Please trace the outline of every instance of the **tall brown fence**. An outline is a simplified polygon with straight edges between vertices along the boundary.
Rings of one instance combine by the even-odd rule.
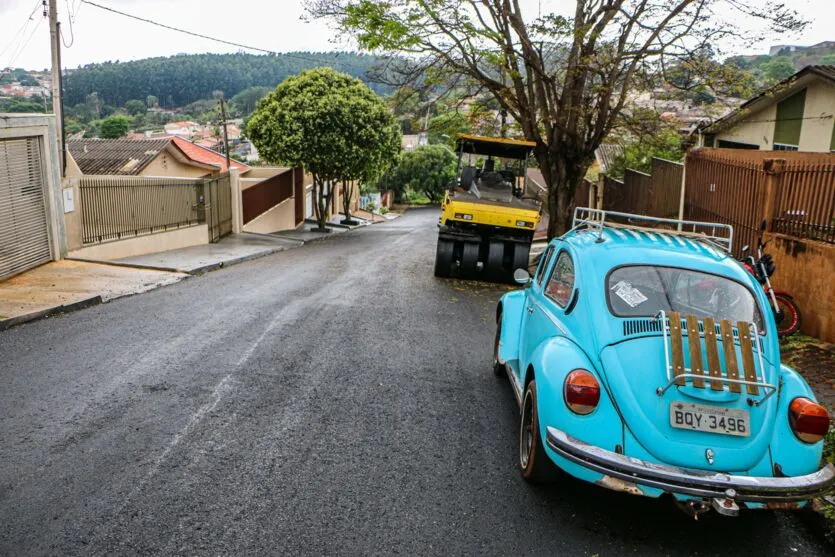
[[[677,217],[679,208],[683,164],[655,158],[652,161],[651,175],[631,169],[626,170],[623,182],[606,176],[603,180],[603,209],[612,211],[669,218]]]
[[[87,245],[151,234],[207,223],[210,229],[210,240],[215,241],[232,231],[231,186],[229,175],[225,174],[218,177],[204,179],[154,178],[127,176],[83,176],[79,181],[82,230],[82,242]]]
[[[772,220],[772,231],[798,237],[835,244],[835,156],[831,156],[828,160],[820,160],[816,162],[807,162],[787,160],[777,181]]]
[[[246,224],[270,209],[292,197],[294,193],[294,174],[293,170],[287,170],[244,190],[242,194],[243,223]]]
[[[762,161],[741,157],[730,149],[723,153],[700,150],[689,153],[686,160],[685,218],[689,220],[720,222],[734,226],[734,254],[740,257],[742,245],[755,245],[760,223],[763,217],[763,209],[765,197],[766,176]]]
[[[682,163],[653,157],[651,173],[651,199],[647,214],[658,217],[667,218],[677,218],[679,212],[681,197],[682,175],[684,167]]]
[[[151,178],[120,176],[83,176],[79,183],[81,202],[82,240],[84,244],[93,244],[196,225],[203,222],[201,200],[204,190],[199,180],[168,178]]]
[[[813,153],[749,151],[729,149],[700,149],[687,154],[685,213],[688,219],[723,222],[734,226],[736,256],[744,244],[755,244],[760,223],[766,219],[770,231],[792,235],[798,238],[835,243],[835,155]]]

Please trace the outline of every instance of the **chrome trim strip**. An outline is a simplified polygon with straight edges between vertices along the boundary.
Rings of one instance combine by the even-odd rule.
[[[553,315],[545,308],[539,303],[535,301],[530,302],[545,315],[560,332],[563,336],[567,336],[567,331],[561,326]]]
[[[548,447],[564,458],[591,470],[641,485],[657,488],[667,492],[708,498],[719,497],[745,502],[801,502],[824,494],[835,486],[835,466],[830,464],[811,474],[792,477],[763,477],[741,476],[697,470],[661,464],[626,456],[591,445],[572,437],[564,432],[549,426],[546,435]]]
[[[505,370],[511,383],[514,394],[517,400],[517,404],[521,407],[522,403],[522,391],[521,386],[519,380],[510,365],[505,364]]]

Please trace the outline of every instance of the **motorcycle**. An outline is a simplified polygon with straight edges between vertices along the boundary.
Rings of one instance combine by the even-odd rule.
[[[765,228],[767,222],[763,221],[758,239],[757,253],[756,258],[750,253],[750,247],[746,245],[742,247],[743,256],[741,262],[744,268],[755,277],[765,290],[772,303],[779,336],[783,337],[792,335],[799,330],[801,323],[801,313],[799,307],[788,292],[774,289],[771,284],[770,279],[776,269],[776,266],[771,255],[763,252],[767,243],[762,242],[762,232]]]

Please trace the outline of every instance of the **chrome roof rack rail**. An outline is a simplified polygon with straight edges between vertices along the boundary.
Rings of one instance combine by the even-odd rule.
[[[730,254],[732,250],[733,236],[733,227],[727,224],[671,219],[579,207],[575,207],[572,229],[585,228],[598,231],[598,241],[604,241],[603,232],[605,228],[630,229],[680,236],[709,243]],[[626,219],[626,224],[611,221],[611,217]],[[658,229],[658,225],[666,225],[673,229]]]

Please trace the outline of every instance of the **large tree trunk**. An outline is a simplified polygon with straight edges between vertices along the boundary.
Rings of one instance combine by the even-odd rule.
[[[353,195],[354,186],[352,181],[346,185],[343,182],[343,207],[345,218],[343,223],[350,224],[352,223],[352,217],[350,211],[350,207]]]
[[[327,217],[333,191],[332,183],[329,181],[327,182],[314,175],[314,186],[316,199],[315,210],[317,223],[319,230],[327,230]],[[327,188],[327,194],[324,192]],[[326,185],[330,187],[325,188]]]
[[[572,155],[572,151],[564,145],[547,146],[537,150],[536,156],[548,189],[548,240],[563,234],[571,228],[575,206],[574,199],[576,190],[587,171],[590,163],[582,157]]]

